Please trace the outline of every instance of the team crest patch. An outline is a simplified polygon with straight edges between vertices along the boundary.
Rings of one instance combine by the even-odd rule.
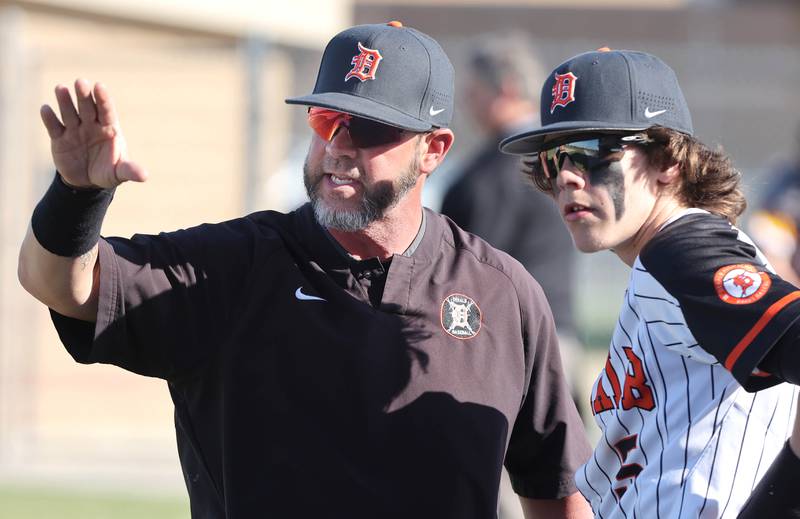
[[[441,325],[445,332],[458,339],[470,339],[474,337],[479,333],[482,323],[482,315],[480,309],[473,299],[465,295],[456,293],[448,296],[444,299],[441,308]]]
[[[767,292],[771,285],[771,280],[767,272],[760,272],[754,265],[746,264],[736,264],[719,268],[714,275],[714,285],[719,298],[726,303],[739,305],[752,303],[762,298]]]
[[[571,72],[564,74],[555,74],[555,82],[552,88],[552,101],[550,109],[550,113],[552,114],[557,106],[565,107],[572,102],[575,101],[574,95],[577,77]]]
[[[351,63],[353,67],[346,75],[344,79],[345,82],[354,76],[362,82],[368,80],[374,80],[379,64],[383,58],[378,50],[366,48],[359,41],[358,46],[359,53],[352,58]]]

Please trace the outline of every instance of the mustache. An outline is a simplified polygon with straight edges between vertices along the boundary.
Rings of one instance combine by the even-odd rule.
[[[324,157],[316,169],[318,174],[335,174],[347,178],[357,180],[364,176],[362,172],[352,159],[345,157]]]

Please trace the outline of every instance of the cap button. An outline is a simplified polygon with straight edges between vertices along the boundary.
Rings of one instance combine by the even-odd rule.
[[[402,22],[395,20],[391,21],[389,21],[386,25],[393,27],[403,27],[403,26]]]

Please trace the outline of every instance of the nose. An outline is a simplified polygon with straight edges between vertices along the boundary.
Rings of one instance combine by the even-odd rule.
[[[569,187],[573,189],[583,189],[586,185],[586,176],[567,156],[562,159],[563,161],[557,176],[556,183],[559,189],[565,189]]]
[[[333,137],[326,145],[326,150],[331,156],[338,157],[355,157],[357,150],[352,141],[348,129],[344,126],[340,126],[336,131]]]

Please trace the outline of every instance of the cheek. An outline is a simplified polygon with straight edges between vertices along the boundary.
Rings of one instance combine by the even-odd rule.
[[[328,143],[325,141],[314,132],[312,132],[312,137],[309,144],[308,155],[314,154],[318,155],[323,153],[325,146]]]
[[[618,220],[625,214],[625,190],[624,173],[620,161],[614,161],[605,165],[594,168],[589,172],[590,184],[597,187],[602,187],[606,189],[613,205],[616,219]]]
[[[305,158],[303,169],[306,176],[317,176],[321,170],[322,160],[323,156],[318,153],[314,153],[314,150],[310,149]]]
[[[324,151],[325,149],[323,144],[321,144],[321,139],[315,137],[310,144],[305,159],[305,166],[315,168],[320,165],[324,156]]]

